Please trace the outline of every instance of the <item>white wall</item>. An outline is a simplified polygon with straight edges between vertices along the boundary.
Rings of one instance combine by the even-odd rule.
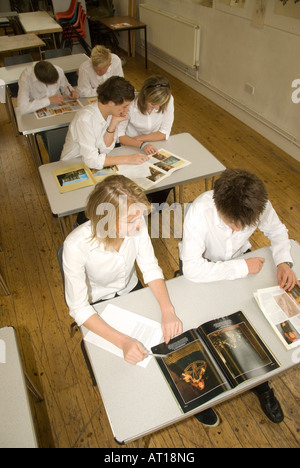
[[[264,135],[300,161],[300,105],[292,102],[292,82],[296,79],[300,79],[300,63],[299,59],[300,41],[300,20],[278,16],[274,14],[276,0],[268,0],[264,28],[256,28],[251,23],[256,1],[246,0],[244,9],[228,6],[215,0],[212,8],[203,7],[191,0],[138,0],[139,3],[146,3],[185,17],[201,25],[201,54],[200,67],[197,76],[179,71],[174,67],[159,60],[159,57],[148,57],[158,64],[210,98]],[[114,0],[116,14],[127,14],[127,3],[122,0]],[[254,87],[254,95],[249,94],[244,87],[249,83]],[[300,8],[300,3],[296,5]]]

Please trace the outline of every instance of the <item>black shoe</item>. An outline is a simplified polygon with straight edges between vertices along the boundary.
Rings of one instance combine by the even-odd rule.
[[[271,389],[263,393],[256,392],[254,388],[254,391],[258,397],[261,405],[261,407],[265,414],[273,423],[277,423],[277,424],[281,423],[284,419],[284,415],[280,405],[274,394],[274,391]]]
[[[195,415],[195,417],[199,422],[205,426],[212,427],[216,427],[220,424],[220,420],[216,412],[212,409],[209,409]]]

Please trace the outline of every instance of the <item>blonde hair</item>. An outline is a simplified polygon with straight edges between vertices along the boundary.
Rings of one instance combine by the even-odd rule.
[[[164,112],[166,109],[171,97],[171,92],[170,85],[168,80],[162,76],[158,75],[152,75],[146,79],[138,95],[137,102],[139,110],[142,114],[146,114],[147,108],[147,104],[149,103],[160,106],[159,112]]]
[[[93,49],[91,53],[91,58],[92,64],[94,67],[107,66],[111,63],[111,52],[109,49],[102,45],[98,45],[93,48]]]
[[[151,210],[151,205],[142,189],[131,180],[121,175],[113,175],[106,178],[101,182],[97,184],[95,188],[89,197],[85,213],[87,218],[91,221],[92,231],[92,236],[91,240],[96,240],[104,245],[107,250],[112,250],[116,245],[119,239],[118,234],[118,227],[121,214],[124,213],[124,209],[129,208],[135,204],[145,214],[149,214]],[[103,226],[108,226],[108,230],[103,235]]]

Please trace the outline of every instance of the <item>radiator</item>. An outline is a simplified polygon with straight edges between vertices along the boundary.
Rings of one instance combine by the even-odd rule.
[[[139,8],[140,16],[140,20],[147,25],[147,29],[148,43],[164,53],[191,68],[198,68],[200,59],[200,26],[185,18],[154,7],[147,4],[140,4]]]

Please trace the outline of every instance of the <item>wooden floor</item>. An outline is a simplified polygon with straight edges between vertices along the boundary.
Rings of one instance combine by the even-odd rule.
[[[19,341],[21,354],[25,369],[45,398],[41,404],[31,399],[33,414],[40,447],[70,448],[83,448],[93,447],[114,448],[118,447],[114,440],[98,390],[92,386],[80,349],[80,333],[70,338],[69,328],[71,321],[65,304],[61,277],[56,256],[57,248],[62,242],[59,224],[52,216],[37,173],[34,166],[24,137],[15,137],[4,106],[0,104],[0,170],[1,174],[0,195],[1,216],[0,243],[4,251],[0,253],[0,269],[13,293],[7,298],[0,289],[0,327],[10,325],[15,327]],[[175,100],[176,115],[172,134],[189,132],[229,168],[241,167],[253,171],[265,181],[271,199],[280,217],[289,229],[290,236],[300,242],[300,164],[279,149],[221,109],[179,81],[165,74],[170,80]],[[206,429],[194,418],[155,433],[150,442],[150,448],[183,448],[300,447],[300,375],[299,366],[272,381],[286,416],[284,422],[279,425],[272,424],[264,415],[253,393],[249,392],[217,408],[223,423],[218,428]],[[171,278],[178,267],[177,239],[164,240],[154,240],[154,248],[167,279]],[[150,62],[148,72],[144,68],[144,60],[140,57],[126,61],[125,75],[138,90],[148,74],[165,73]],[[185,187],[185,201],[190,201],[205,190],[202,181]],[[253,237],[253,247],[258,248],[269,244],[262,234],[256,232]]]

